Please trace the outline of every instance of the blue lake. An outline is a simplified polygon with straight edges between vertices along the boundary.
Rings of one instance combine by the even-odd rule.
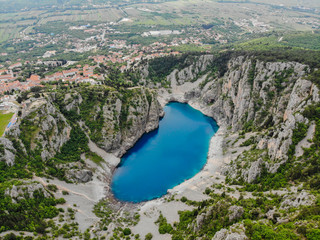
[[[136,203],[160,197],[168,192],[166,191],[176,186],[197,174],[203,168],[206,163],[210,140],[219,128],[214,120],[204,115],[199,111],[194,109],[187,104],[173,102],[166,105],[164,109],[166,115],[160,121],[158,129],[143,135],[141,139],[124,155],[119,166],[115,171],[112,181],[112,190],[115,197],[121,201],[134,202]]]

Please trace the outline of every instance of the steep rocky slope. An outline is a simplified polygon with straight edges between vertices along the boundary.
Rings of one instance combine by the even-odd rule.
[[[245,133],[250,133],[251,145],[255,145],[255,149],[261,150],[257,156],[252,156],[249,162],[242,162],[242,154],[238,157],[226,172],[232,178],[244,178],[245,181],[252,182],[259,174],[263,165],[266,165],[269,172],[275,173],[280,165],[288,159],[288,152],[292,143],[293,130],[297,128],[300,123],[308,126],[308,138],[297,147],[297,151],[309,145],[307,139],[311,139],[315,130],[315,125],[302,115],[303,110],[308,106],[319,101],[319,88],[307,78],[310,68],[305,65],[293,62],[263,62],[252,57],[238,56],[227,62],[227,69],[221,78],[218,70],[214,71],[209,70],[214,60],[213,56],[208,55],[198,59],[196,63],[180,71],[176,70],[167,77],[172,87],[172,94],[164,94],[165,101],[174,100],[189,102],[195,102],[207,115],[211,116],[221,125],[227,126],[230,133],[240,133],[239,139],[245,139]],[[198,61],[203,61],[200,65],[207,66],[200,77],[198,71],[192,71],[199,63]],[[241,163],[243,168],[233,167]]]
[[[173,239],[191,239],[195,237],[203,239],[268,239],[268,237],[282,239],[317,239],[320,235],[312,229],[319,227],[319,222],[309,219],[316,219],[319,214],[318,186],[319,182],[318,154],[319,116],[318,108],[319,104],[319,87],[317,83],[317,70],[296,62],[266,62],[251,55],[235,56],[220,64],[215,56],[209,55],[203,57],[196,57],[195,63],[182,69],[176,69],[166,77],[171,86],[170,90],[160,89],[160,100],[162,104],[174,100],[188,103],[217,120],[218,124],[225,130],[223,147],[226,163],[219,171],[226,176],[225,181],[210,180],[215,184],[207,186],[206,193],[210,199],[198,202],[186,201],[195,207],[193,211],[180,212],[180,222],[175,224],[172,230],[168,230]],[[158,228],[169,229],[164,221]],[[196,71],[198,65],[207,67],[200,71]],[[292,224],[296,226],[290,230],[286,224]],[[303,188],[310,189],[316,192],[304,191],[300,192]],[[306,222],[313,222],[308,228]],[[252,195],[252,191],[259,192]],[[305,215],[308,210],[310,215]],[[282,210],[290,210],[289,213]]]
[[[84,230],[90,226],[91,220],[88,216],[93,215],[93,205],[98,202],[91,196],[80,192],[95,192],[100,191],[98,200],[107,192],[104,188],[109,186],[114,168],[119,164],[120,160],[110,153],[120,156],[136,142],[144,133],[157,128],[162,110],[157,100],[155,91],[139,87],[130,89],[120,90],[104,86],[74,86],[67,87],[62,86],[55,90],[42,90],[40,94],[31,92],[27,95],[21,104],[20,117],[15,125],[7,134],[5,138],[0,138],[0,162],[1,166],[0,189],[1,204],[0,211],[0,233],[8,230],[12,230],[43,233],[47,227],[51,227],[51,235],[57,237],[62,234],[58,222],[58,214],[62,222],[72,230],[66,237],[71,237],[80,234],[74,220],[81,222],[80,229]],[[72,192],[71,202],[76,201],[73,208],[67,208],[63,199],[53,199]],[[65,187],[60,180],[75,184]],[[20,210],[20,206],[26,206],[24,215]],[[74,208],[78,205],[81,210],[78,214]],[[37,214],[37,208],[41,204],[41,211]],[[47,218],[53,218],[57,221],[51,221],[47,222]],[[47,184],[50,178],[55,184]],[[14,218],[19,218],[19,225],[15,222]],[[59,212],[64,212],[65,207],[67,214],[59,214]],[[88,188],[92,185],[93,189]],[[58,204],[61,208],[57,209]]]
[[[185,191],[177,193],[182,199],[175,199],[180,209],[190,209],[179,213],[180,219],[170,223],[161,215],[156,223],[161,234],[155,235],[155,239],[163,239],[164,234],[169,239],[263,239],[279,237],[279,239],[317,239],[318,233],[312,230],[319,228],[319,148],[320,108],[319,87],[314,80],[317,70],[301,63],[276,61],[268,62],[249,54],[221,55],[206,55],[185,56],[169,65],[168,71],[161,69],[156,73],[151,62],[140,67],[141,79],[140,84],[146,87],[120,88],[116,89],[105,85],[96,86],[82,85],[59,86],[55,89],[49,88],[40,92],[40,98],[31,92],[22,103],[19,121],[4,138],[0,138],[0,156],[1,170],[0,195],[6,202],[0,210],[1,232],[12,230],[34,231],[41,233],[50,226],[49,236],[71,238],[78,236],[87,237],[128,238],[133,239],[133,235],[125,235],[125,227],[133,228],[139,219],[139,206],[119,203],[112,198],[109,187],[113,169],[119,164],[119,158],[145,133],[158,127],[159,119],[163,114],[162,107],[169,101],[187,102],[207,115],[213,117],[220,126],[219,134],[225,165],[218,165],[223,176],[207,172],[217,168],[204,167],[204,174],[198,177],[199,190],[194,190],[200,200],[196,201],[187,200]],[[25,215],[19,216],[24,224],[17,226],[13,220],[19,202],[31,205],[28,214],[33,214],[40,203],[51,213],[28,221]],[[170,194],[156,202],[160,209],[176,197]],[[59,221],[66,224],[71,234],[65,233],[64,226],[54,225]],[[80,222],[81,232],[88,228],[83,236],[74,222]],[[86,194],[89,188],[96,196],[92,197]],[[156,207],[152,207],[151,215],[156,215]],[[96,203],[104,196],[108,196],[107,200]],[[210,149],[208,159],[215,158]],[[54,223],[48,223],[47,218],[54,218]],[[53,199],[64,196],[68,200]],[[46,184],[47,180],[58,185]],[[92,217],[93,205],[96,217]],[[155,66],[161,66],[161,60]],[[172,212],[177,208],[166,210]],[[63,209],[58,211],[58,205]]]
[[[128,89],[122,92],[116,91],[109,88],[101,87],[92,87],[61,90],[43,94],[46,96],[35,99],[30,93],[30,98],[22,103],[21,117],[5,138],[1,139],[5,149],[3,158],[6,159],[8,165],[14,165],[14,155],[16,151],[10,141],[14,139],[21,144],[21,151],[35,157],[41,157],[43,163],[56,156],[60,151],[62,147],[72,140],[71,131],[77,129],[79,134],[85,134],[83,142],[87,142],[86,138],[88,137],[107,152],[120,156],[128,149],[146,132],[148,132],[158,127],[159,117],[163,114],[154,91],[142,88]],[[84,148],[82,152],[87,152]]]
[[[88,133],[91,139],[106,151],[114,153],[118,156],[123,155],[128,148],[132,147],[135,142],[141,137],[143,133],[148,132],[158,127],[159,117],[163,114],[161,108],[156,99],[156,93],[147,89],[136,87],[138,88],[127,89],[119,91],[113,91],[107,88],[87,89],[83,89],[79,92],[69,92],[62,96],[58,94],[51,99],[57,102],[62,112],[79,115],[82,122],[82,126]]]

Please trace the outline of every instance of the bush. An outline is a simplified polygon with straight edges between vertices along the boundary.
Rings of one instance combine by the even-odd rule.
[[[146,233],[145,240],[150,240],[154,237],[153,236],[151,233],[148,233],[147,235]]]
[[[314,229],[310,230],[307,234],[307,239],[310,240],[319,240],[320,238],[320,229]]]
[[[159,233],[162,234],[171,233],[173,229],[171,225],[167,223],[163,223],[165,224],[161,224],[159,227]]]
[[[184,195],[181,199],[181,202],[186,202],[188,200]]]
[[[58,188],[57,187],[56,185],[52,184],[48,184],[47,187],[50,191],[56,192]]]
[[[240,146],[240,147],[244,147],[249,146],[255,143],[255,138],[254,137],[250,137],[250,138],[243,142]]]
[[[12,233],[5,235],[6,236],[2,239],[7,240],[11,240],[20,239],[13,233]]]
[[[125,228],[123,231],[123,233],[126,237],[127,236],[131,234],[131,230],[129,228]]]
[[[173,229],[171,225],[168,222],[167,224],[167,220],[160,212],[160,215],[158,219],[155,223],[158,223],[159,224],[159,228],[158,230],[160,234],[162,234],[171,233]]]

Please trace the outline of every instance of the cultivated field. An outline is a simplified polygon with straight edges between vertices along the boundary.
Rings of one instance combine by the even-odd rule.
[[[9,113],[2,111],[0,111],[0,137],[2,136],[6,128],[6,127],[10,121],[13,115],[13,113]]]

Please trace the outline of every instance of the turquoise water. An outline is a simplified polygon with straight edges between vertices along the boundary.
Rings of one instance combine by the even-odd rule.
[[[214,120],[204,115],[187,104],[173,102],[166,105],[164,109],[166,115],[160,121],[158,129],[143,135],[141,139],[124,155],[119,166],[115,171],[112,181],[112,190],[115,197],[121,201],[134,202],[136,203],[160,197],[168,192],[166,191],[176,186],[197,174],[203,167],[206,163],[210,140],[219,128]]]

